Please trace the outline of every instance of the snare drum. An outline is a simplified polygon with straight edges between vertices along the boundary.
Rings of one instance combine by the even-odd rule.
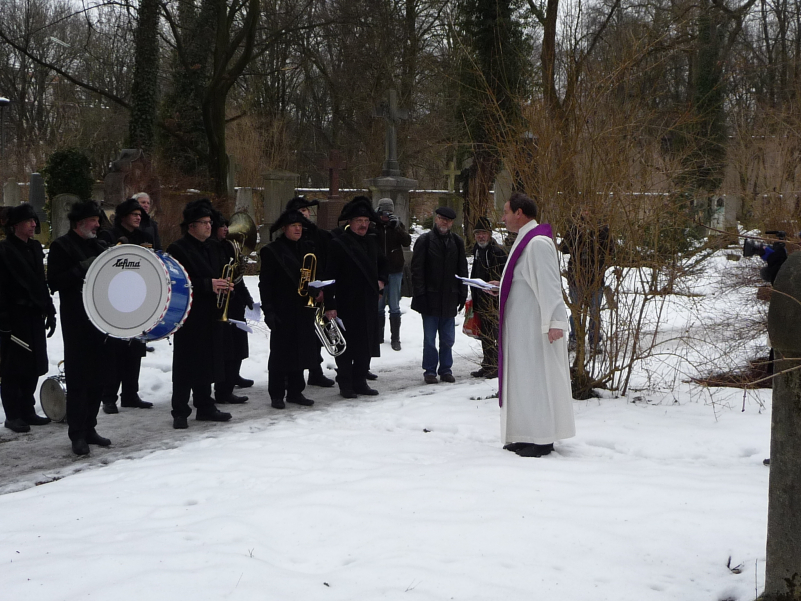
[[[46,378],[43,382],[40,389],[40,400],[43,412],[54,422],[64,422],[67,413],[66,406],[66,389],[65,376],[61,367],[64,362],[62,360],[59,364],[59,374]]]
[[[115,338],[127,339],[136,338],[149,341],[159,340],[170,335],[183,325],[189,313],[192,302],[192,288],[188,274],[176,260],[166,253],[153,251],[137,245],[124,244],[116,246],[98,256],[91,265],[86,275],[83,291],[83,303],[90,321],[101,331]]]

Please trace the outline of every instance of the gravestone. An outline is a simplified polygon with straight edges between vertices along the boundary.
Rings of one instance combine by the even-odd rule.
[[[497,173],[494,184],[494,206],[497,213],[502,214],[504,206],[511,196],[514,190],[514,179],[512,174],[508,169],[504,168]]]
[[[295,191],[298,185],[299,174],[275,169],[264,174],[264,181],[262,223],[260,229],[260,237],[263,242],[269,240],[269,227],[276,221],[283,211],[287,202],[295,196]]]
[[[103,200],[105,207],[112,209],[131,196],[139,192],[147,192],[154,206],[159,206],[161,189],[160,183],[151,162],[140,149],[124,149],[116,160],[112,162],[110,170],[104,179]]]
[[[442,173],[447,176],[447,186],[446,188],[449,193],[457,192],[456,187],[457,178],[461,173],[461,171],[456,169],[456,163],[455,159],[450,161],[448,168]]]
[[[326,200],[320,202],[317,213],[317,223],[320,228],[327,230],[331,230],[337,227],[339,214],[346,203],[341,197],[339,193],[339,171],[346,168],[346,163],[339,150],[330,150],[328,158],[321,164],[322,168],[328,170],[329,182],[329,192]]]
[[[3,186],[3,206],[8,207],[13,207],[18,206],[21,202],[21,190],[19,184],[11,178]]]
[[[790,254],[776,277],[768,315],[768,331],[775,355],[772,402],[766,567],[764,595],[760,598],[766,601],[801,599],[801,528],[791,526],[801,515],[801,372],[798,367],[801,362],[801,251]]]
[[[235,212],[246,212],[255,222],[255,211],[253,199],[253,189],[248,187],[244,188],[238,188],[236,192]]]
[[[70,225],[67,216],[73,204],[81,200],[77,195],[66,193],[58,195],[51,200],[51,213],[52,217],[51,228],[51,241],[67,233],[70,229]]]
[[[30,177],[29,194],[29,203],[34,209],[41,222],[47,221],[47,215],[45,211],[46,197],[46,193],[44,179],[40,173],[32,173]]]

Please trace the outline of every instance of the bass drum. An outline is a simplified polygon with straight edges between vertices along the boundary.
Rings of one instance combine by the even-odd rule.
[[[40,390],[40,400],[42,409],[46,416],[54,422],[63,422],[67,416],[66,401],[67,397],[66,392],[66,386],[64,374],[62,370],[59,375],[52,376],[45,379],[42,384]],[[60,369],[63,361],[58,364]]]
[[[96,258],[87,272],[83,289],[83,302],[88,317],[98,330],[116,338],[125,339],[137,338],[148,341],[159,340],[173,334],[185,322],[192,305],[192,288],[188,274],[176,260],[166,253],[158,252],[136,245],[123,244],[113,247]]]

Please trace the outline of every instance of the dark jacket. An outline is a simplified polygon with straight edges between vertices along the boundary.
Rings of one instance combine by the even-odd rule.
[[[375,236],[370,235],[360,236],[347,229],[344,233],[331,241],[325,279],[336,279],[335,284],[325,288],[325,309],[335,309],[345,326],[344,334],[349,350],[369,354],[375,350],[377,338],[377,320],[375,316],[380,295],[378,281],[388,283],[388,275],[385,258],[378,248]]]
[[[173,383],[195,384],[219,383],[224,381],[224,343],[226,328],[232,327],[219,321],[223,310],[217,308],[217,296],[212,287],[212,279],[220,279],[226,259],[222,247],[217,241],[210,239],[201,242],[188,233],[168,246],[167,250],[186,270],[191,280],[193,300],[191,309],[185,323],[174,335],[173,366],[172,379]]]
[[[486,281],[500,281],[507,258],[505,250],[498,245],[491,237],[488,244],[483,250],[476,242],[473,248],[473,263],[470,277],[474,279],[482,279]],[[475,311],[483,313],[498,311],[498,297],[490,295],[478,288],[471,287],[471,294]]]
[[[105,348],[104,342],[106,335],[97,329],[90,321],[84,309],[82,294],[85,276],[92,259],[102,253],[106,247],[104,243],[97,239],[83,239],[73,229],[52,242],[48,256],[47,281],[51,291],[59,293],[60,306],[59,310],[64,347],[65,375],[68,388],[89,388],[102,387],[104,381],[103,372]]]
[[[152,236],[140,228],[130,231],[126,229],[121,225],[117,225],[110,230],[103,230],[98,233],[98,238],[106,243],[110,247],[119,243],[121,238],[125,238],[128,244],[133,244],[138,245],[149,244],[155,248]]]
[[[380,221],[375,226],[375,231],[377,238],[379,248],[387,258],[388,274],[399,273],[403,271],[404,263],[403,247],[407,247],[411,245],[411,236],[399,221],[390,221],[387,223]]]
[[[411,308],[424,315],[443,317],[455,317],[459,307],[465,304],[467,297],[467,286],[454,276],[468,277],[464,242],[459,236],[450,232],[444,236],[435,228],[417,238],[413,249],[412,268],[413,298]]]
[[[319,344],[313,326],[315,309],[308,307],[308,297],[298,294],[301,265],[305,254],[314,252],[314,247],[310,240],[301,240],[294,242],[281,235],[278,239],[261,249],[261,269],[259,279],[259,288],[265,321],[271,329],[268,370],[297,371],[317,366],[319,362]]]
[[[591,225],[587,220],[580,220],[569,228],[560,245],[560,251],[564,254],[570,254],[568,265],[568,281],[570,285],[595,290],[603,288],[604,284],[604,276],[608,260],[613,252],[613,241],[610,236],[608,226]]]
[[[12,234],[0,243],[0,331],[9,333],[0,337],[0,378],[12,374],[29,377],[42,375],[48,371],[48,363],[45,326],[46,317],[55,316],[55,309],[48,291],[43,264],[44,254],[40,243],[32,239],[25,242]],[[31,353],[10,340],[10,334],[15,336],[29,345]]]
[[[301,240],[306,243],[317,258],[317,279],[321,279],[321,277],[326,271],[326,265],[330,243],[333,237],[332,233],[324,229],[322,229],[314,225],[314,227],[304,228]]]
[[[162,250],[158,227],[158,222],[149,215],[143,211],[139,229],[146,233],[151,237],[154,250]]]

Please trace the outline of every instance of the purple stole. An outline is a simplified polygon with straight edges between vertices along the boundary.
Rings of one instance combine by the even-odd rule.
[[[510,292],[516,264],[522,252],[531,240],[536,236],[542,235],[553,238],[551,225],[547,224],[539,224],[525,235],[515,248],[508,260],[505,273],[500,285],[499,302],[498,358],[499,398],[499,407],[503,406],[502,394],[503,380],[503,347],[502,342],[505,305]]]

